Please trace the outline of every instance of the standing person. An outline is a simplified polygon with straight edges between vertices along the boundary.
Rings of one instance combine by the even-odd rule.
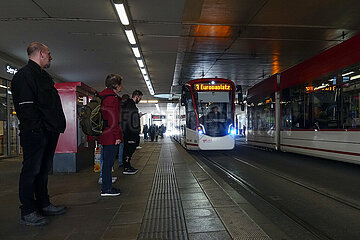
[[[243,125],[243,136],[246,136],[246,127],[247,126]]]
[[[148,131],[149,129],[147,124],[145,124],[143,128],[144,140],[145,141],[149,140],[148,139]]]
[[[123,107],[122,115],[124,135],[124,146],[123,161],[124,169],[123,174],[136,174],[138,170],[132,167],[130,163],[131,158],[138,144],[140,136],[139,136],[141,128],[140,125],[140,117],[138,109],[136,106],[140,101],[143,95],[140,90],[135,90],[132,94],[132,98],[128,99],[125,103]]]
[[[52,169],[53,158],[60,133],[64,133],[66,126],[66,121],[62,107],[60,98],[53,82],[52,78],[44,69],[50,67],[50,63],[52,59],[49,48],[45,45],[39,42],[31,42],[27,48],[29,59],[28,64],[19,70],[14,76],[11,83],[11,87],[14,104],[20,124],[20,143],[23,149],[23,164],[20,176],[19,185],[19,194],[21,205],[21,224],[31,226],[35,226],[47,224],[49,220],[43,216],[58,215],[66,213],[66,207],[62,206],[54,206],[50,201],[48,193],[48,172]]]
[[[105,84],[106,88],[97,95],[102,98],[101,109],[101,113],[105,123],[105,127],[102,133],[99,138],[100,143],[103,147],[102,181],[101,192],[101,196],[116,196],[120,195],[120,190],[112,187],[112,178],[111,174],[113,165],[118,151],[118,146],[122,141],[122,134],[121,127],[119,123],[121,110],[121,98],[118,94],[122,88],[122,77],[117,74],[109,74],[105,80]]]
[[[159,133],[159,128],[155,123],[155,130],[154,135],[155,133],[155,140],[157,143],[158,139]]]
[[[119,144],[118,161],[118,166],[119,168],[123,167],[123,155],[124,147],[124,143],[123,141]],[[122,109],[125,103],[130,97],[128,94],[123,94],[122,97],[121,105]],[[120,118],[122,117],[122,113],[120,113]],[[121,120],[120,122],[122,122]]]
[[[151,142],[155,141],[154,140],[155,134],[155,126],[156,125],[152,124],[149,129],[150,139],[151,137]]]

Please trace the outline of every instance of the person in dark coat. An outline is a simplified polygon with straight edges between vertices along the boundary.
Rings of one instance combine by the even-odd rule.
[[[148,131],[149,129],[147,124],[146,123],[143,127],[144,141],[147,141],[148,139]]]
[[[64,132],[66,127],[66,121],[61,102],[58,92],[54,86],[53,78],[43,69],[49,68],[52,59],[49,48],[44,44],[37,42],[33,42],[28,45],[27,51],[29,58],[28,64],[19,70],[12,79],[11,86],[13,101],[18,118],[20,122],[20,143],[23,149],[23,164],[20,176],[19,187],[19,194],[21,205],[21,224],[35,226],[47,224],[48,220],[44,216],[65,214],[67,209],[63,206],[55,206],[50,203],[48,192],[48,173],[52,167],[53,159],[59,136],[59,134]]]
[[[139,136],[141,128],[140,123],[140,115],[136,104],[139,103],[143,95],[141,91],[135,90],[132,94],[132,98],[128,99],[124,104],[122,112],[123,129],[124,137],[124,144],[123,163],[124,169],[122,174],[136,174],[138,170],[131,166],[131,158],[135,150],[138,145],[140,140],[140,136]]]
[[[153,142],[155,137],[155,130],[156,132],[155,126],[156,125],[152,124],[149,129],[149,131],[151,142]]]
[[[101,112],[106,126],[103,131],[99,138],[99,141],[103,148],[102,181],[101,192],[101,196],[116,196],[120,195],[120,190],[116,188],[112,187],[112,175],[111,177],[112,168],[118,152],[118,148],[119,144],[123,141],[122,132],[120,121],[121,105],[121,97],[117,94],[121,91],[122,85],[121,86],[122,79],[121,75],[116,74],[109,74],[105,81],[106,88],[101,92],[97,94],[103,98],[101,106]]]

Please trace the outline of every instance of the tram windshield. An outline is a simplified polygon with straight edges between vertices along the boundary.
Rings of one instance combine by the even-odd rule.
[[[222,92],[218,91],[214,92],[206,91],[201,92],[195,92],[195,99],[197,110],[198,115],[199,123],[204,130],[204,134],[214,137],[226,136],[229,132],[230,125],[233,124],[233,97],[231,91]]]

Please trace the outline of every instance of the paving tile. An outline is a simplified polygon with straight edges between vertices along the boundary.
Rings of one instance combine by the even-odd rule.
[[[211,232],[197,233],[193,233],[189,234],[189,240],[230,240],[232,239],[227,231],[217,231],[215,232]]]
[[[179,190],[180,194],[193,193],[203,193],[203,191],[200,187],[197,187],[193,188],[179,188]]]
[[[123,211],[119,211],[114,218],[113,222],[111,223],[112,225],[131,224],[137,223],[141,224],[144,213],[140,211],[127,211],[129,212]]]
[[[182,205],[184,209],[195,208],[210,208],[212,207],[209,201],[207,200],[197,200],[195,201],[182,201]]]
[[[208,199],[204,193],[202,192],[200,193],[181,193],[180,196],[181,196],[181,200],[208,200]]]
[[[204,217],[211,217],[213,218],[218,216],[213,208],[199,208],[197,209],[184,209],[184,214],[186,219]]]
[[[119,211],[123,212],[130,211],[145,211],[145,210],[147,203],[145,202],[138,202],[134,203],[126,203],[122,204]]]
[[[112,226],[106,231],[103,237],[104,240],[110,239],[113,240],[117,239],[121,240],[126,239],[128,240],[137,239],[138,234],[140,229],[141,224],[123,224],[125,225]]]
[[[190,233],[201,232],[222,231],[225,230],[225,229],[222,223],[218,217],[212,218],[207,217],[203,217],[201,218],[194,218],[186,219],[186,223],[189,235]]]
[[[229,206],[238,207],[238,205],[233,201],[229,198],[223,197],[225,198],[210,198],[210,201],[214,208],[215,207],[220,207]]]

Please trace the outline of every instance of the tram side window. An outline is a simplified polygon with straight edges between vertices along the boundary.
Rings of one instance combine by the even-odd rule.
[[[282,91],[282,128],[285,129],[334,129],[339,128],[339,109],[340,89],[336,87],[336,85],[329,84],[329,77],[316,82],[311,85],[309,84],[296,86]]]
[[[304,91],[300,91],[304,88],[295,88],[285,89],[282,93],[282,129],[286,130],[293,129],[300,129],[309,128],[310,126],[308,113],[306,113],[305,108]]]
[[[248,124],[248,130],[263,131],[267,131],[276,129],[275,128],[275,104],[273,100],[274,99],[274,95],[271,97],[266,99],[264,102],[252,103],[248,105],[248,117],[249,115]]]
[[[343,87],[343,98],[342,117],[343,115],[342,123],[342,127],[346,129],[351,128],[360,128],[360,83],[358,82],[356,83],[348,84],[344,84]]]

